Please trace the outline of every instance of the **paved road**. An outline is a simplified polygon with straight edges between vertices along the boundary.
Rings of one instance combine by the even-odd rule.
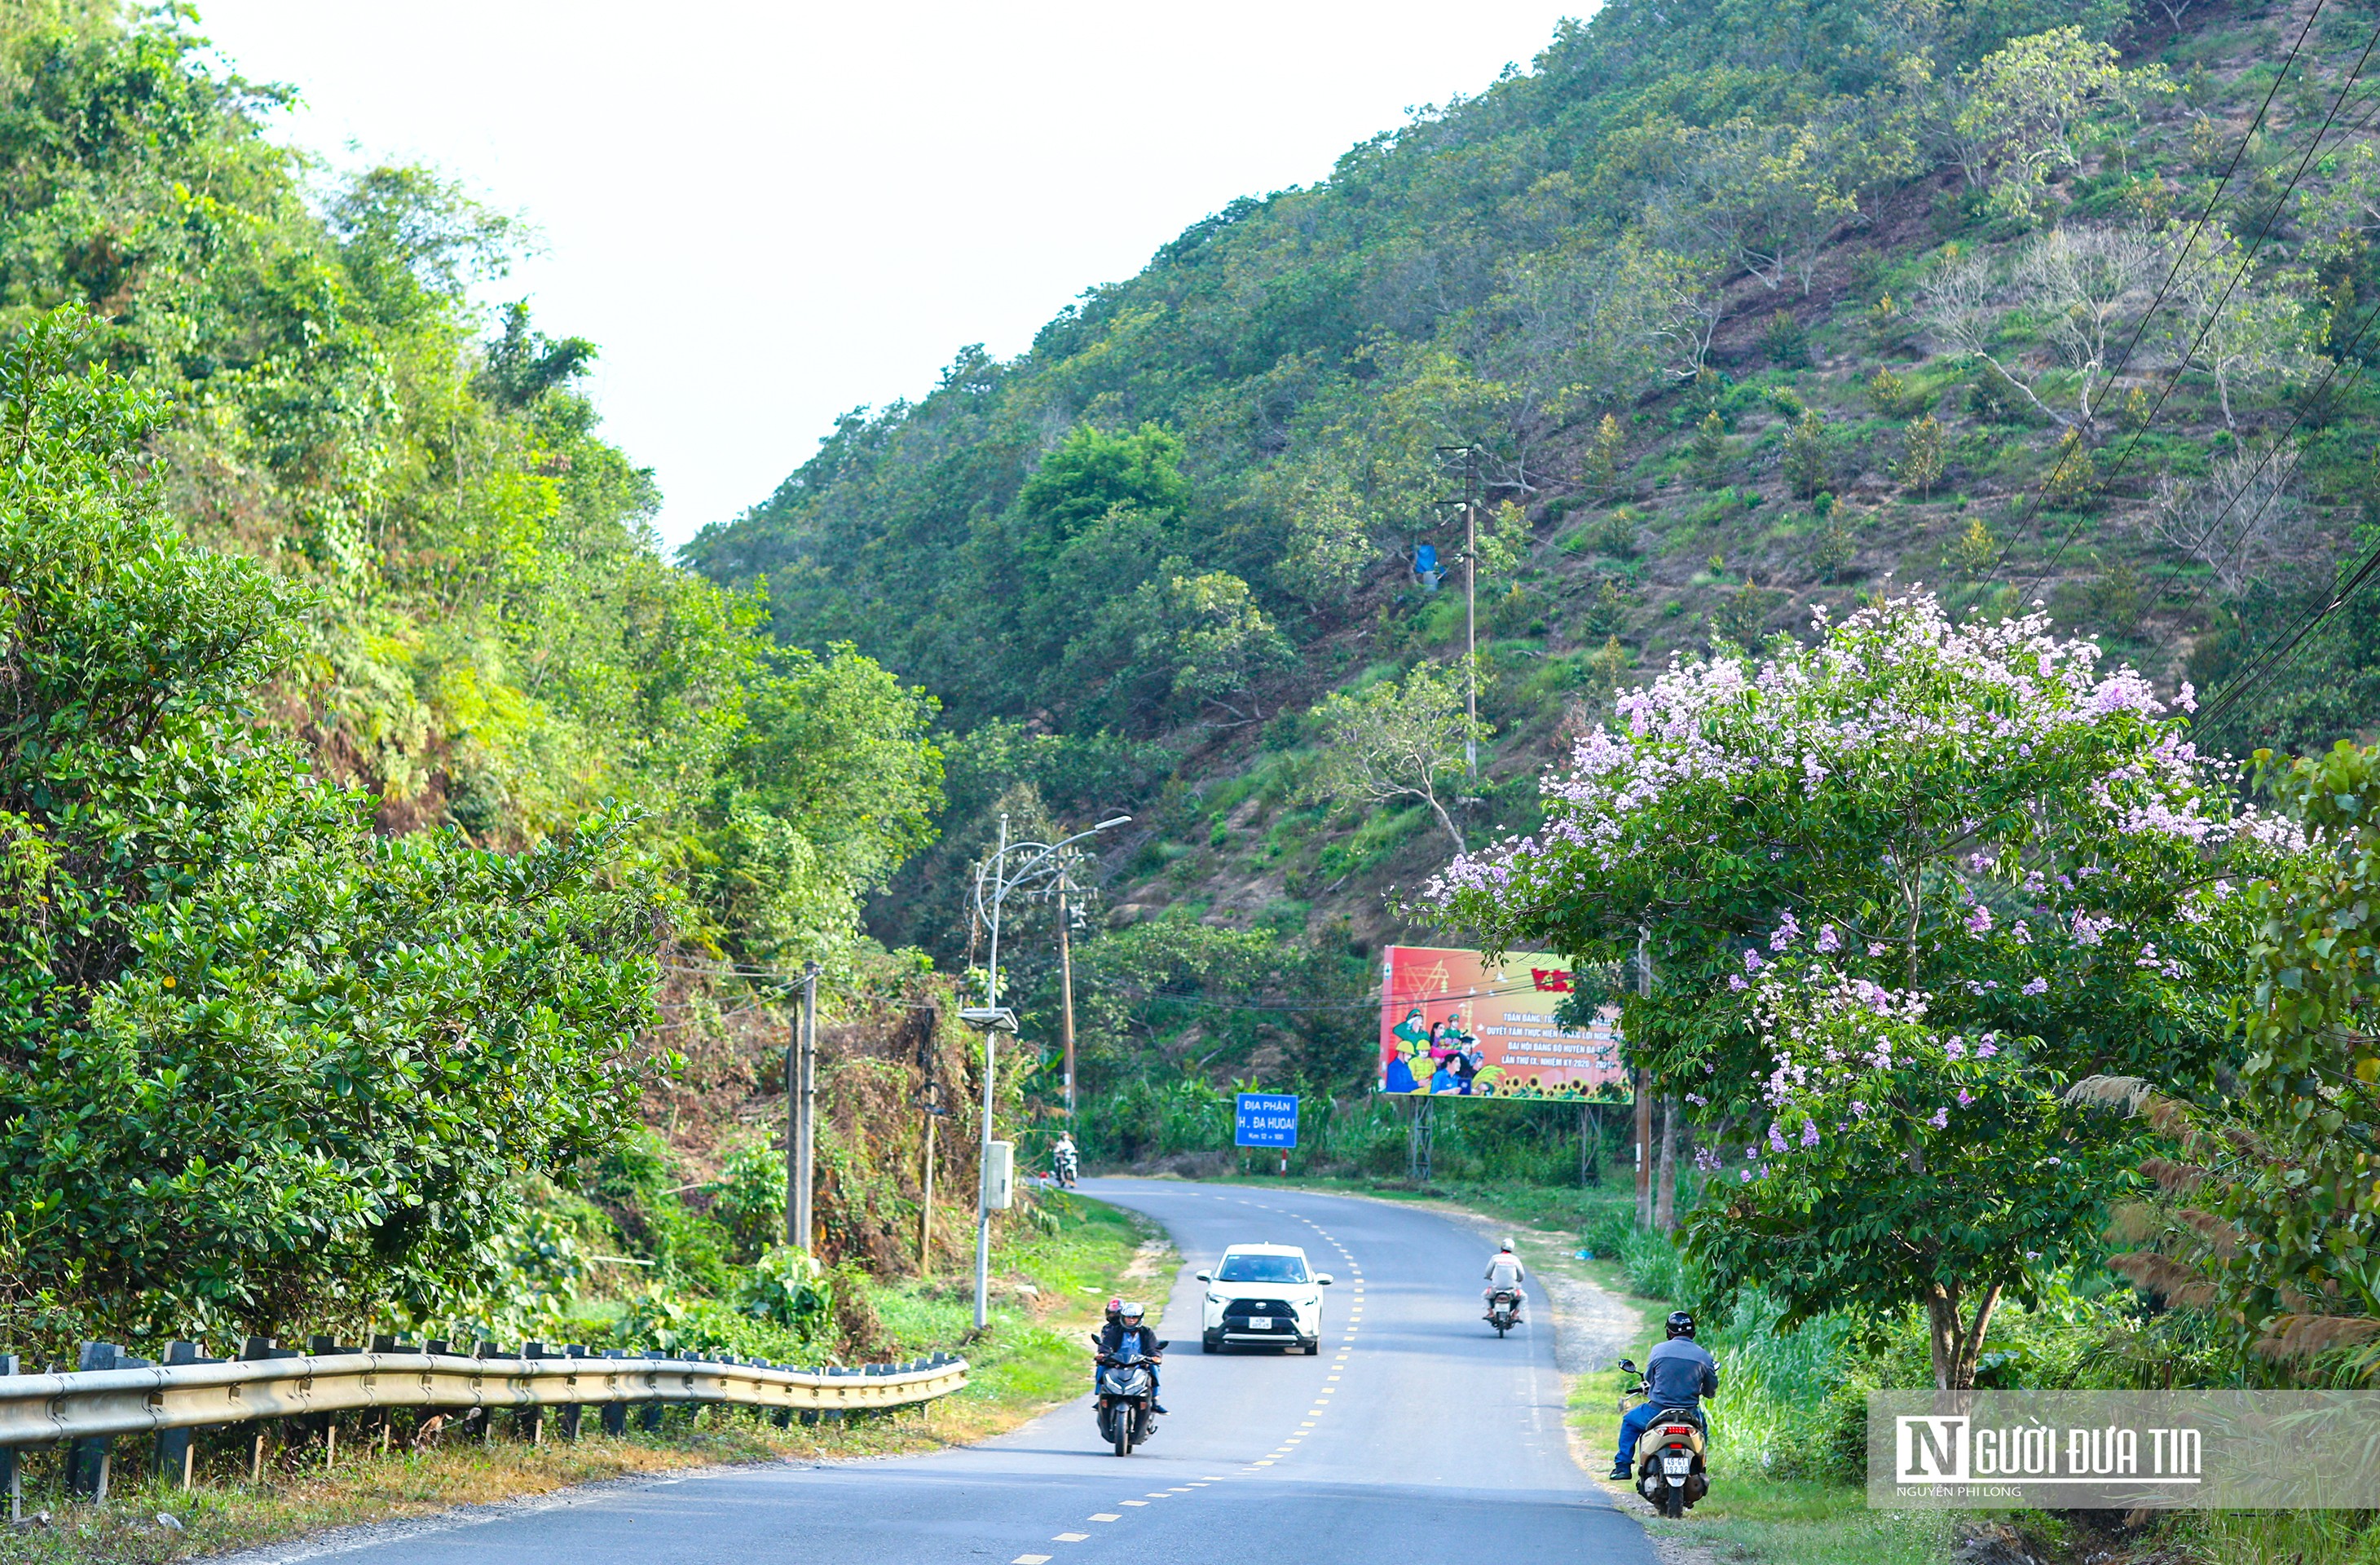
[[[1652,1565],[1645,1536],[1570,1461],[1548,1329],[1541,1321],[1500,1341],[1476,1316],[1482,1241],[1438,1216],[1377,1202],[1172,1181],[1087,1181],[1086,1193],[1148,1213],[1167,1225],[1186,1260],[1167,1300],[1165,1401],[1174,1412],[1131,1458],[1116,1459],[1100,1445],[1086,1398],[981,1446],[909,1459],[743,1470],[607,1491],[579,1505],[370,1545],[342,1557],[376,1565],[740,1565],[747,1561],[1017,1565]],[[1198,1270],[1230,1242],[1298,1243],[1338,1280],[1328,1292],[1320,1356],[1197,1353]]]

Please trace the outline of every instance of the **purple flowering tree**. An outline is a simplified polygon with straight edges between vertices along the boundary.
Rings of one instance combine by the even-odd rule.
[[[2089,1231],[2101,1202],[2103,1160],[2079,1152],[2073,1134],[2082,1122],[2049,1082],[1995,1035],[1946,1034],[1931,1024],[1926,996],[1885,988],[1822,961],[1769,967],[1753,990],[1750,1024],[1771,1067],[1755,1092],[1766,1130],[1705,1152],[1710,1196],[1692,1231],[1703,1260],[1721,1276],[1763,1278],[1802,1309],[1851,1305],[1893,1313],[1914,1304],[1925,1313],[1937,1386],[1968,1388],[1999,1301],[2071,1235]]]
[[[1615,722],[1579,744],[1568,770],[1547,778],[1544,830],[1457,859],[1429,889],[1444,915],[1492,947],[1552,946],[1587,965],[1628,960],[1643,929],[1655,960],[1654,993],[1624,1000],[1631,1049],[1663,1090],[1692,1094],[1715,1123],[1755,1126],[1796,1150],[1720,1178],[1689,1231],[1723,1280],[1759,1277],[1803,1313],[1835,1304],[1927,1309],[1944,1385],[1969,1376],[1996,1303],[2090,1242],[2087,1200],[1996,1195],[1985,1170],[2057,1167],[2056,1192],[2087,1192],[2111,1161],[2066,1139],[2090,1130],[2037,1098],[2077,1074],[2122,1072],[2187,1089],[2208,1081],[2221,1048],[2223,987],[2243,947],[2241,881],[2301,847],[2296,828],[2239,806],[2226,768],[2196,753],[2183,720],[2130,667],[2104,668],[2095,644],[2055,637],[2044,615],[1957,625],[1920,593],[1815,623],[1816,645],[1681,664],[1617,703]],[[1779,1017],[1848,1025],[1834,996],[1888,991],[1918,1059],[1943,1058],[1952,1039],[1994,1039],[1990,1075],[2023,1085],[2023,1104],[1916,1130],[1895,1110],[1903,1136],[1828,1141],[1824,1114],[1785,1127],[1772,1100]],[[1925,1170],[1961,1166],[1949,1145],[1974,1146],[1974,1176],[1893,1184]],[[1897,1065],[1869,1107],[1925,1100]],[[1933,1237],[1914,1250],[1895,1224],[1922,1214]],[[1921,1209],[1884,1197],[1887,1187],[1932,1191]]]

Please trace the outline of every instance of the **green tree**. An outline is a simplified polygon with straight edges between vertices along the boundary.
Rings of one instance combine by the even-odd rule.
[[[4,1239],[23,1284],[98,1328],[166,1336],[364,1316],[393,1303],[423,1309],[466,1298],[496,1270],[519,1171],[567,1165],[619,1128],[637,1098],[630,1042],[649,1016],[660,902],[645,878],[623,865],[624,822],[592,820],[518,858],[474,851],[446,835],[376,839],[358,797],[324,788],[297,747],[257,723],[260,689],[288,673],[303,597],[247,563],[191,548],[161,514],[140,455],[162,405],[102,368],[69,369],[99,344],[72,307],[41,319],[9,351],[0,439],[0,625],[14,671],[0,699],[0,825],[11,959],[0,979],[0,1047],[7,1050],[0,1142],[13,1196]]]
[[[2178,1304],[2217,1306],[2216,1315],[2266,1357],[2294,1359],[2356,1347],[2351,1370],[2367,1380],[2380,1365],[2369,1344],[2380,1339],[2380,1258],[2375,1258],[2371,1146],[2380,1121],[2380,1038],[2372,1023],[2380,992],[2380,944],[2373,916],[2380,894],[2380,750],[2340,743],[2328,753],[2288,761],[2259,753],[2284,811],[2306,831],[2310,851],[2244,888],[2253,930],[2234,1009],[2245,1048],[2234,1092],[2190,1099],[2141,1078],[2095,1078],[2078,1086],[2077,1098],[2126,1105],[2168,1135],[2168,1152],[2143,1165],[2166,1199],[2127,1216],[2135,1233],[2155,1243],[2113,1261],[2144,1289]]]
[[[1354,693],[1337,692],[1315,708],[1311,719],[1320,736],[1320,754],[1301,792],[1306,798],[1358,806],[1412,799],[1427,807],[1460,853],[1465,850],[1463,833],[1449,807],[1461,785],[1468,745],[1492,736],[1492,727],[1466,717],[1465,664],[1418,662],[1402,681],[1382,680]]]

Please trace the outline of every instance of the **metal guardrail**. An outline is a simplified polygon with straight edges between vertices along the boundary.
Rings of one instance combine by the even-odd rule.
[[[808,1369],[721,1358],[668,1358],[528,1344],[516,1353],[481,1343],[470,1353],[450,1352],[443,1341],[419,1349],[383,1338],[363,1352],[319,1341],[305,1354],[253,1341],[238,1360],[205,1360],[192,1343],[173,1343],[164,1365],[125,1356],[108,1344],[86,1344],[78,1371],[18,1374],[13,1357],[0,1359],[0,1486],[16,1498],[18,1448],[69,1442],[68,1487],[103,1498],[111,1438],[125,1435],[156,1435],[158,1468],[188,1486],[192,1466],[189,1431],[291,1418],[320,1420],[327,1435],[335,1413],[407,1409],[478,1413],[480,1433],[498,1411],[519,1414],[525,1438],[542,1438],[541,1413],[555,1409],[561,1438],[576,1438],[582,1409],[597,1408],[606,1434],[625,1434],[628,1407],[642,1404],[649,1428],[667,1403],[723,1404],[829,1416],[928,1402],[967,1385],[967,1361],[943,1353],[906,1364]]]

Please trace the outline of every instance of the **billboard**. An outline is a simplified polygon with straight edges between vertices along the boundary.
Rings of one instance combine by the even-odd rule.
[[[1604,1006],[1583,1029],[1564,1028],[1555,1019],[1556,1009],[1573,993],[1572,976],[1559,959],[1543,954],[1510,953],[1492,964],[1475,950],[1390,946],[1384,955],[1378,1090],[1400,1095],[1627,1103],[1633,1099],[1620,1049],[1617,1006]]]

